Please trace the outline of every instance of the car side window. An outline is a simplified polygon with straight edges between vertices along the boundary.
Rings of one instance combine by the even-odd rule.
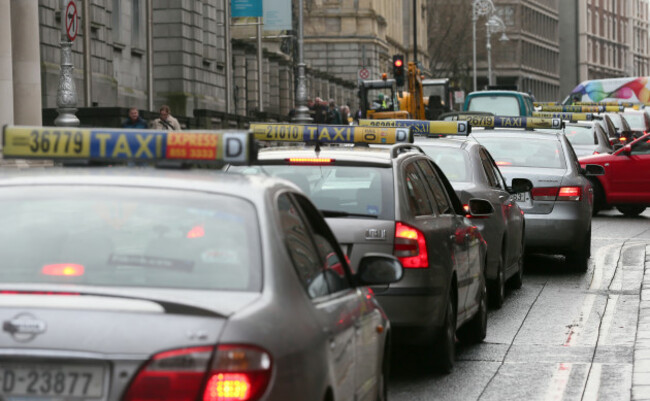
[[[437,210],[439,214],[453,214],[453,208],[446,195],[446,193],[430,162],[426,160],[420,160],[418,164],[422,170],[429,186],[435,198],[436,203],[438,207]]]
[[[631,155],[646,155],[650,154],[650,139],[645,139],[647,140],[637,142],[633,145],[632,146]]]
[[[415,216],[428,215],[433,214],[434,207],[431,203],[426,191],[426,186],[427,184],[414,163],[410,163],[404,168],[406,189],[409,206]]]
[[[284,240],[292,260],[297,273],[310,298],[316,298],[330,294],[327,283],[323,278],[323,270],[320,256],[311,237],[310,229],[307,223],[304,219],[298,207],[291,199],[287,193],[280,195],[277,200],[281,228],[284,234]]]
[[[346,267],[347,263],[334,236],[316,208],[303,196],[295,194],[293,196],[303,211],[312,231],[320,259],[320,264],[323,268],[323,276],[330,293],[334,293],[348,289],[352,287],[346,273]]]
[[[491,169],[494,173],[494,175],[498,183],[496,187],[502,190],[507,191],[507,187],[506,182],[501,173],[501,172],[496,163],[487,150],[483,149],[483,152],[485,152],[486,159],[489,164]]]
[[[487,177],[490,187],[496,188],[500,188],[499,184],[499,180],[493,168],[489,158],[486,153],[482,148],[479,153],[480,155],[481,163]]]

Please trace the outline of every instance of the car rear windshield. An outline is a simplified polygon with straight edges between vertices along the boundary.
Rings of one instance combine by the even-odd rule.
[[[517,98],[512,96],[476,96],[470,98],[468,109],[468,111],[490,112],[496,115],[507,116],[518,116],[521,114]]]
[[[522,132],[521,137],[482,137],[477,140],[486,147],[498,165],[503,166],[533,167],[540,168],[565,168],[564,157],[560,142],[556,139],[549,139],[527,138],[525,133]]]
[[[388,167],[356,166],[334,165],[329,166],[269,165],[262,166],[232,167],[227,171],[248,174],[264,174],[289,180],[301,188],[304,192],[320,210],[347,213],[386,220],[394,220],[394,196],[392,172],[392,168]]]
[[[632,130],[639,131],[645,131],[647,128],[645,119],[643,114],[638,114],[624,114],[623,116]]]
[[[251,203],[232,196],[174,190],[114,187],[70,186],[0,187],[0,261],[0,283],[19,283],[77,284],[103,286],[252,291],[261,291],[261,253],[256,209]]]
[[[469,168],[469,162],[467,153],[464,150],[445,147],[421,146],[425,153],[435,161],[438,166],[442,169],[449,181],[454,182],[471,182],[472,180],[471,174]]]
[[[597,139],[594,132],[593,128],[589,127],[573,126],[568,126],[564,131],[566,138],[570,141],[572,145],[597,145]]]

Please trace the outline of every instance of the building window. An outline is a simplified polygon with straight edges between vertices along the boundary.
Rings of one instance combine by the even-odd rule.
[[[594,23],[593,32],[595,36],[599,35],[599,22],[600,24],[599,18],[599,14],[596,10],[594,13]]]
[[[121,17],[121,0],[112,0],[112,34],[114,42],[121,42],[121,23],[120,25]]]
[[[587,32],[590,32],[591,30],[592,23],[591,18],[592,18],[591,11],[589,8],[587,11]]]

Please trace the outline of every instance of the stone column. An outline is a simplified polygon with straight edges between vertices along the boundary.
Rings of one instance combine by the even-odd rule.
[[[291,77],[290,72],[288,67],[282,64],[279,68],[279,85],[278,89],[279,95],[279,113],[284,115],[288,114],[293,104],[291,96],[291,87],[290,83]]]
[[[13,78],[11,38],[11,24],[10,3],[5,1],[0,1],[0,37],[4,38],[0,42],[0,93],[2,93],[0,104],[0,125],[9,124],[14,124]]]
[[[256,55],[247,53],[246,56],[247,102],[247,114],[248,116],[252,115],[251,112],[260,110],[260,102],[258,90],[258,73],[257,75],[258,68]]]
[[[269,73],[269,102],[268,109],[270,112],[279,114],[281,113],[280,108],[281,101],[280,98],[280,66],[278,62],[269,60],[269,66],[270,64]]]
[[[233,113],[242,116],[246,116],[247,104],[247,72],[245,51],[239,49],[233,49],[233,69],[234,85],[233,89],[234,97],[234,102]]]
[[[13,63],[13,86],[14,120],[16,124],[42,126],[42,108],[39,33],[38,1],[11,0],[11,43]],[[4,5],[0,7],[6,8],[6,0]]]

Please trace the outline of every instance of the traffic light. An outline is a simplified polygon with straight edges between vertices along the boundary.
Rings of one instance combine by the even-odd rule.
[[[404,86],[404,55],[393,55],[393,76],[396,81],[397,86]]]

